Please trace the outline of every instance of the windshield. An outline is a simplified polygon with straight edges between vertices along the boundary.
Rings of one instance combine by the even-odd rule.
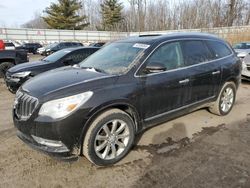
[[[250,49],[250,43],[236,43],[238,44],[234,44],[233,47],[235,49]]]
[[[61,50],[54,53],[48,56],[41,60],[48,62],[55,62],[62,58],[63,57],[67,54],[71,52],[72,51],[67,50],[63,49],[65,50]]]
[[[81,68],[89,68],[91,67],[97,70],[101,70],[109,74],[121,74],[125,72],[129,69],[129,67],[131,64],[139,54],[141,52],[145,49],[149,47],[150,46],[145,44],[131,43],[125,43],[115,42],[117,43],[112,43],[99,50],[88,58],[79,64]]]
[[[51,48],[52,48],[58,44],[59,43],[52,43],[54,44],[50,44],[45,47],[46,49]]]

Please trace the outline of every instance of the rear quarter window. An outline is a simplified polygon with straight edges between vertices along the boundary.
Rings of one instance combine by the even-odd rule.
[[[5,46],[8,47],[14,47],[14,44],[12,43],[5,43]]]
[[[206,41],[206,44],[207,42],[209,48],[214,52],[216,58],[221,58],[229,55],[233,53],[232,52],[226,45],[221,42],[215,41]]]

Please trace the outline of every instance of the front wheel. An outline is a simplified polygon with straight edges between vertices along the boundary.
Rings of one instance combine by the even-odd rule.
[[[134,140],[134,123],[131,117],[125,112],[118,109],[113,109],[105,111],[101,114],[93,121],[88,130],[83,140],[83,153],[85,157],[93,163],[99,166],[105,166],[113,164],[117,162],[123,158],[129,151],[133,144]]]
[[[216,101],[209,109],[209,111],[217,115],[222,116],[227,115],[232,109],[235,102],[236,92],[236,87],[234,83],[232,82],[229,82],[225,83],[221,90],[219,95]]]

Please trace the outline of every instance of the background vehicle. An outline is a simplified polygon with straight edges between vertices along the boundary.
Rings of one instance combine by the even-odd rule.
[[[250,54],[250,42],[240,42],[242,43],[238,43],[233,45],[233,48],[237,54],[238,57],[242,59],[247,55]]]
[[[6,73],[5,81],[8,88],[10,92],[15,93],[18,88],[27,80],[30,78],[35,76],[43,72],[60,67],[64,66],[77,64],[99,49],[100,48],[92,47],[80,47],[78,48],[70,48],[61,50],[44,58],[39,61],[17,65],[9,69]]]
[[[56,45],[58,43],[51,43],[53,44],[49,44],[40,48],[37,49],[37,53],[41,55],[45,56],[45,51],[51,47],[52,46]]]
[[[242,78],[243,80],[247,80],[250,81],[250,55],[248,55],[250,54],[246,55],[244,59],[242,61]]]
[[[5,46],[5,50],[15,50],[15,45],[11,42],[4,42]]]
[[[97,47],[101,47],[106,44],[105,43],[105,42],[99,42],[95,43],[91,43],[89,46]]]
[[[29,54],[30,53],[36,54],[37,53],[37,49],[42,47],[42,45],[38,43],[26,43],[18,47],[16,48],[18,49],[20,49],[27,50]]]
[[[0,50],[5,50],[5,45],[3,40],[0,40]]]
[[[53,53],[62,49],[75,47],[79,47],[83,46],[83,44],[76,42],[59,42],[61,43],[56,43],[52,44],[47,47],[46,48],[44,54],[45,55],[49,55]]]
[[[11,67],[18,64],[24,63],[29,61],[28,56],[26,51],[22,50],[0,50],[0,78],[3,78],[7,70]]]
[[[93,163],[100,166],[111,165],[122,159],[129,151],[133,144],[136,134],[149,127],[190,112],[198,108],[207,107],[213,113],[222,116],[227,115],[231,110],[235,101],[236,91],[239,85],[241,76],[241,63],[230,46],[224,41],[212,35],[192,33],[180,33],[153,37],[138,37],[114,42],[102,48],[94,54],[79,64],[79,67],[69,67],[48,72],[36,77],[24,83],[16,95],[13,113],[14,123],[18,130],[18,136],[25,142],[39,150],[64,158],[75,157],[76,154],[82,154]],[[24,108],[27,106],[35,106],[32,108]]]

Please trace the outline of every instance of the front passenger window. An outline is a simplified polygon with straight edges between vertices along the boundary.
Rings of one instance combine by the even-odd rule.
[[[163,45],[156,49],[156,51],[151,55],[147,61],[146,66],[162,65],[166,70],[170,70],[175,69],[181,67],[183,67],[183,61],[181,51],[180,43],[178,42],[174,42],[172,43],[168,43]]]

